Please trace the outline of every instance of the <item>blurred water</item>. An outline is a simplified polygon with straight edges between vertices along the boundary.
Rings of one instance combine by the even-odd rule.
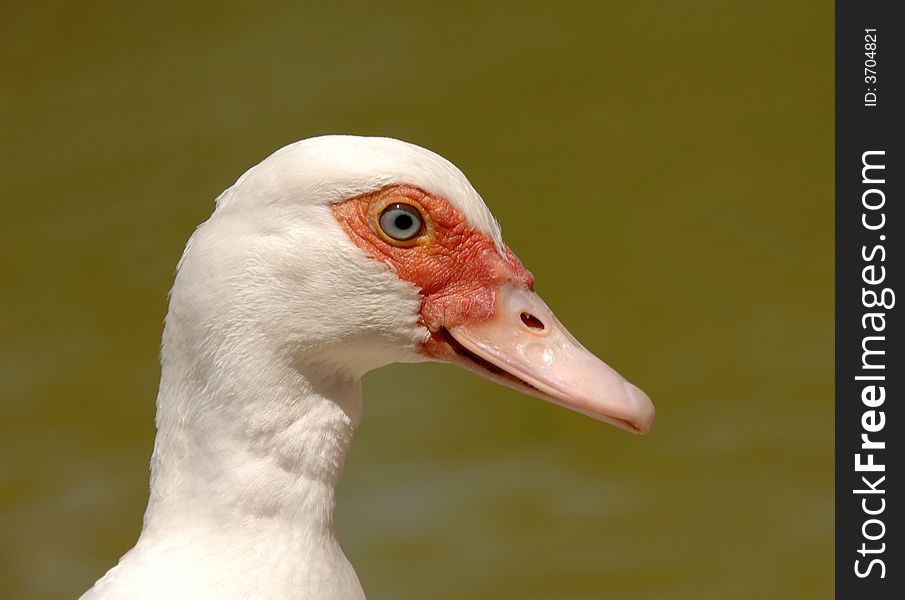
[[[4,117],[0,188],[3,293],[0,299],[0,584],[8,598],[72,598],[91,585],[136,539],[146,498],[160,330],[173,270],[188,234],[211,212],[213,198],[249,166],[286,142],[327,132],[391,135],[429,146],[462,167],[500,219],[508,242],[537,277],[539,291],[578,337],[651,395],[659,409],[657,431],[642,439],[483,381],[449,366],[397,366],[367,376],[365,416],[340,489],[338,520],[345,547],[371,598],[821,598],[832,592],[832,287],[832,8],[803,2],[623,2],[580,4],[461,2],[449,7],[419,3],[256,3],[233,9],[210,1],[183,5],[11,1],[0,6],[0,108]]]

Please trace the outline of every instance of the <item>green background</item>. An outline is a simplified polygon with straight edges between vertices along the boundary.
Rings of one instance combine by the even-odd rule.
[[[146,499],[162,321],[176,262],[193,227],[210,214],[215,196],[247,168],[287,142],[322,133],[380,134],[420,143],[448,157],[468,175],[503,225],[506,240],[537,277],[537,288],[576,336],[651,395],[658,409],[657,429],[640,438],[441,365],[393,366],[365,378],[365,417],[339,490],[338,525],[345,548],[371,599],[826,598],[833,592],[832,334],[833,10],[831,2],[627,1],[577,4],[544,2],[370,3],[254,2],[236,8],[216,1],[183,5],[12,1],[0,6],[0,201],[2,209],[0,335],[0,584],[5,598],[73,598],[93,584],[136,539]]]

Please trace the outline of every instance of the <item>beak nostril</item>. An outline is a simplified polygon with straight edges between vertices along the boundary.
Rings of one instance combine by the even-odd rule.
[[[522,321],[528,328],[533,329],[539,331],[543,331],[545,327],[542,321],[533,315],[523,311],[520,315]]]

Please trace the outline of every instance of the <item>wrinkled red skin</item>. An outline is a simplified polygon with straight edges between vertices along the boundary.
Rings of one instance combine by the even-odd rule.
[[[509,248],[504,246],[504,255],[500,255],[490,237],[470,226],[462,214],[446,200],[413,186],[392,185],[375,192],[348,199],[333,206],[335,217],[354,243],[376,260],[391,264],[400,278],[417,285],[423,297],[420,310],[420,322],[434,334],[470,321],[485,320],[493,316],[496,293],[504,282],[511,282],[518,286],[533,289],[534,278]],[[385,204],[401,200],[420,208],[426,219],[424,234],[402,246],[378,233],[377,217]],[[451,350],[442,334],[432,336],[422,350],[434,358],[446,358]]]

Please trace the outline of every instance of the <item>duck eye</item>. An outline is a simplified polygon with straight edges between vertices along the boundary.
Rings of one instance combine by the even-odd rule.
[[[423,230],[424,220],[420,212],[410,205],[402,203],[393,203],[384,209],[379,218],[379,226],[386,235],[395,240],[402,241],[407,241],[417,237]]]

